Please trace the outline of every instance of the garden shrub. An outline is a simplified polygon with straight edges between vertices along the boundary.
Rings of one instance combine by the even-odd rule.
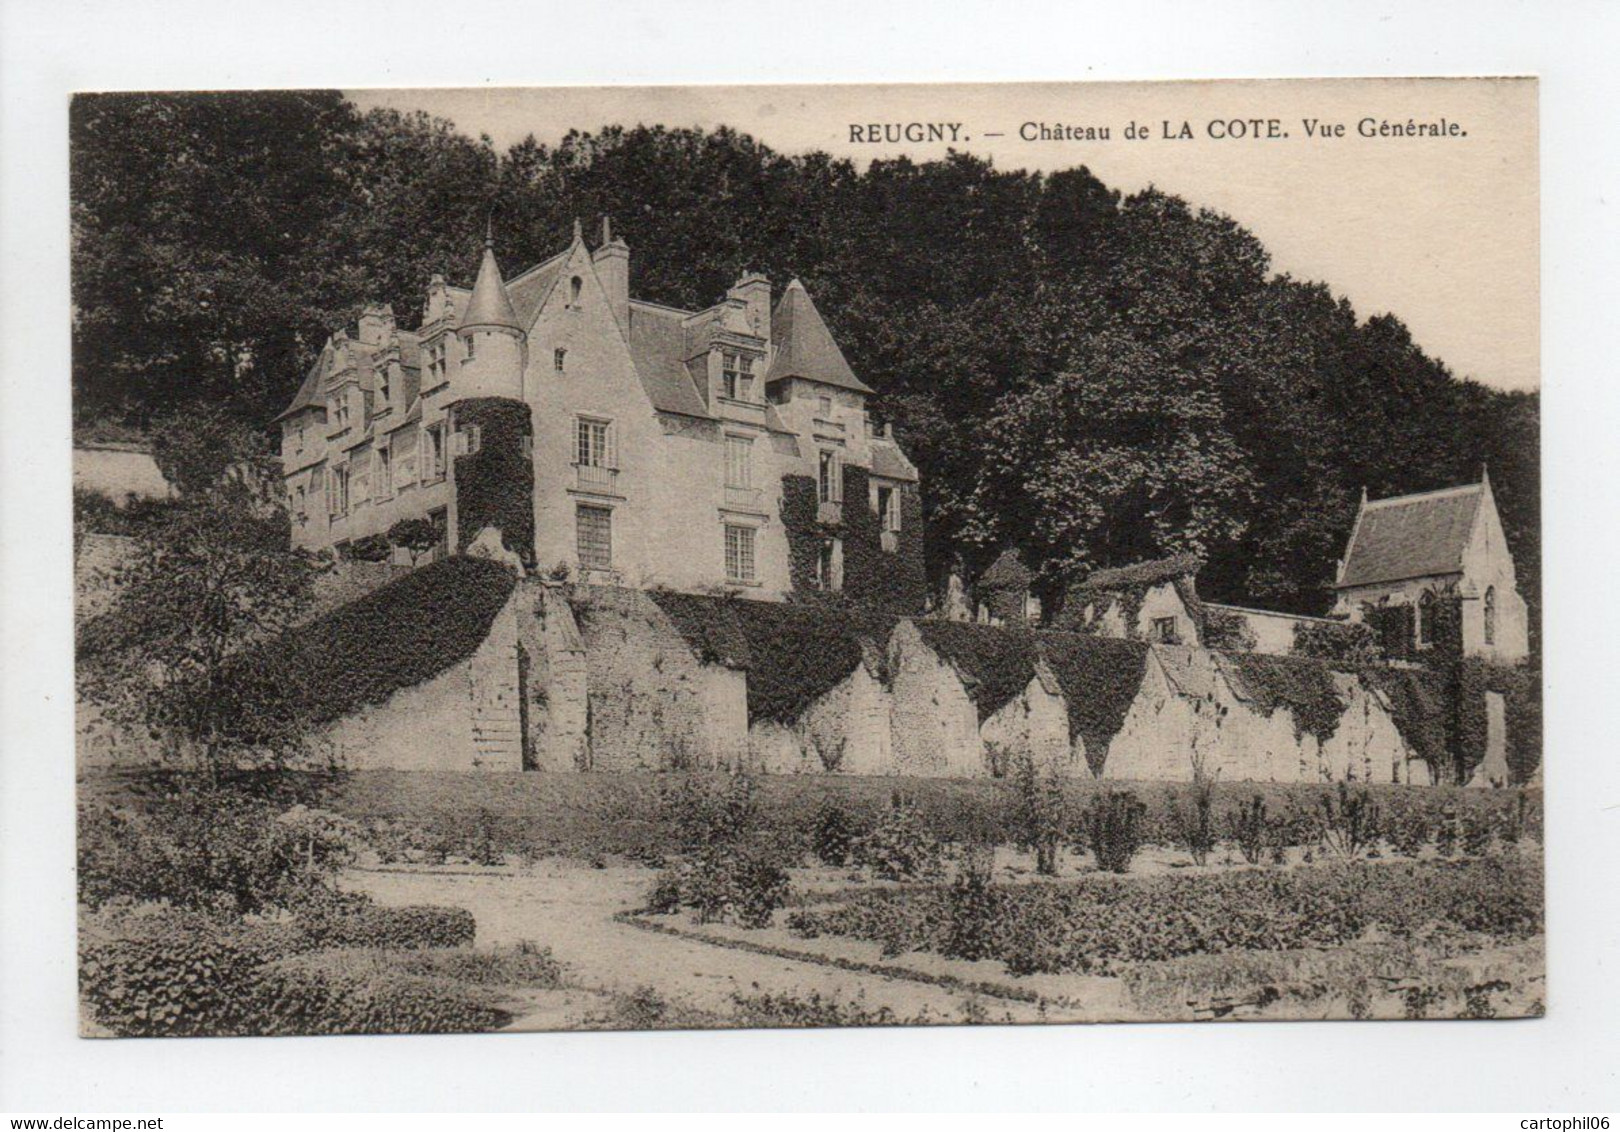
[[[740,1026],[754,1028],[860,1027],[910,1024],[895,1015],[890,1007],[869,1008],[858,1000],[848,1001],[812,992],[808,996],[762,993],[733,995],[734,1013],[731,1022]]]
[[[1267,849],[1280,843],[1280,839],[1276,838],[1263,796],[1257,793],[1246,803],[1242,805],[1230,815],[1229,822],[1233,839],[1237,842],[1244,860],[1251,865],[1258,865],[1264,860]]]
[[[212,908],[242,913],[284,905],[324,885],[331,871],[346,858],[348,843],[331,829],[320,829],[320,822],[278,821],[269,805],[230,790],[187,790],[148,810],[93,803],[81,807],[79,818],[78,868],[79,899],[93,909],[115,897],[166,902],[179,907]]]
[[[252,1027],[234,1032],[248,1034],[282,1035],[301,1034],[382,1034],[483,1032],[502,1027],[512,1019],[511,1013],[492,1004],[486,993],[449,979],[424,977],[384,966],[358,976],[295,960],[266,967],[254,984],[247,1003]]]
[[[1320,842],[1325,849],[1344,860],[1351,860],[1375,846],[1381,834],[1379,808],[1365,788],[1352,791],[1347,783],[1339,782],[1335,793],[1325,795],[1320,799],[1317,812]]]
[[[1405,941],[1430,935],[1436,928],[1508,942],[1528,938],[1543,930],[1543,880],[1539,865],[1510,855],[1453,862],[1338,863],[1294,870],[1243,870],[1133,878],[1094,876],[1062,884],[992,885],[971,903],[956,904],[950,888],[874,891],[796,913],[789,926],[802,934],[844,935],[881,942],[886,951],[930,950],[947,955],[966,935],[952,923],[952,907],[962,906],[975,924],[992,923],[986,958],[1002,959],[1013,974],[1048,972],[1115,973],[1123,965],[1242,950],[1272,951],[1339,947],[1375,928]]]
[[[1044,778],[1038,773],[1033,756],[1026,750],[1013,757],[1010,809],[1010,827],[1017,847],[1035,853],[1037,875],[1057,876],[1057,852],[1068,831],[1065,804],[1060,784],[1053,774]]]
[[[295,911],[295,922],[306,948],[337,947],[365,947],[395,949],[469,947],[476,937],[476,922],[472,914],[463,908],[426,905],[388,906],[344,895],[314,902]]]
[[[812,846],[816,857],[824,864],[837,867],[845,866],[850,860],[853,852],[856,833],[847,809],[835,799],[828,798],[823,800],[817,812],[812,832]]]
[[[1110,791],[1098,797],[1086,811],[1083,824],[1089,846],[1099,869],[1115,873],[1125,873],[1142,842],[1142,827],[1147,808],[1131,791]]]
[[[990,847],[976,847],[965,854],[947,895],[947,912],[949,919],[949,932],[944,942],[943,951],[947,956],[972,960],[984,958],[993,953],[996,923],[997,905],[992,889],[993,851]]]
[[[226,938],[224,929],[200,917],[152,918],[143,923],[143,937],[100,940],[81,947],[79,969],[80,994],[94,1019],[120,1037],[184,1036],[250,1032],[256,1018],[250,1000],[258,974],[268,957],[260,950],[237,939]]]
[[[874,828],[856,840],[853,855],[856,863],[870,869],[881,879],[905,880],[936,876],[942,867],[942,844],[922,818],[917,806],[908,796],[897,791],[892,794],[888,810]]]
[[[647,910],[665,915],[685,908],[693,911],[699,923],[728,922],[749,928],[768,927],[775,912],[786,904],[789,893],[788,873],[778,860],[761,848],[730,844],[703,847],[695,856],[659,874],[647,899]]]
[[[1187,795],[1170,802],[1170,824],[1175,831],[1178,844],[1189,851],[1196,866],[1204,866],[1216,844],[1214,805],[1215,782],[1212,776],[1200,770],[1196,772]]]

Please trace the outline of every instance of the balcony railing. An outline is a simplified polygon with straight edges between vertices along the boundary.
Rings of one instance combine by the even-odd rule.
[[[753,512],[760,512],[762,505],[762,490],[756,488],[738,487],[727,485],[724,490],[724,505],[728,508]]]
[[[581,491],[614,495],[618,494],[617,483],[618,469],[595,465],[576,464],[576,488]]]

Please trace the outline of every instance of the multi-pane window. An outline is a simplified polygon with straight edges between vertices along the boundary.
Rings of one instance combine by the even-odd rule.
[[[385,499],[392,495],[393,491],[391,450],[387,448],[379,448],[376,453],[377,466],[376,471],[376,499]]]
[[[722,356],[723,386],[725,398],[734,400],[749,401],[753,400],[753,378],[754,358],[750,355],[725,350]]]
[[[755,532],[752,527],[727,524],[725,528],[725,560],[727,581],[742,583],[752,583],[755,579]]]
[[[1155,642],[1165,644],[1180,644],[1180,637],[1176,618],[1171,616],[1153,618],[1151,626],[1151,637]]]
[[[336,429],[341,430],[350,426],[350,414],[348,400],[346,393],[340,393],[330,401],[329,410],[329,415],[333,422]]]
[[[302,523],[307,519],[306,488],[300,484],[295,490],[293,514],[297,522]]]
[[[819,416],[823,419],[831,419],[833,404],[831,397],[823,395],[818,398],[818,408]]]
[[[581,504],[576,508],[576,534],[579,566],[583,569],[596,570],[607,570],[612,568],[612,555],[611,508]]]
[[[612,450],[612,430],[610,422],[582,417],[576,419],[576,464],[583,467],[613,467],[615,454]]]
[[[1419,647],[1430,647],[1434,641],[1436,603],[1433,591],[1425,591],[1418,602],[1416,636]]]
[[[1493,585],[1485,590],[1483,603],[1483,628],[1484,644],[1491,645],[1495,643],[1497,614],[1495,589]]]
[[[417,481],[417,459],[420,440],[410,431],[395,433],[392,449],[397,453],[393,473],[396,488],[401,489],[415,485]]]
[[[435,482],[445,477],[445,453],[444,426],[443,422],[437,422],[422,429],[422,471],[425,482]]]
[[[877,486],[876,491],[877,510],[882,531],[896,532],[900,529],[899,499],[897,490],[888,486]]]
[[[469,361],[475,359],[475,350],[476,334],[468,334],[465,339],[465,360]]]
[[[818,496],[819,501],[825,503],[840,502],[842,495],[841,472],[837,453],[832,450],[822,450],[819,455]]]
[[[336,516],[345,514],[348,510],[349,500],[350,469],[346,464],[333,467],[327,481],[327,494],[329,514]]]
[[[554,350],[554,370],[557,372],[563,372],[565,368],[565,361],[567,352],[565,348],[558,348]]]
[[[369,452],[359,452],[352,457],[349,468],[350,484],[352,498],[355,503],[368,502],[371,497],[371,458]]]
[[[431,388],[443,383],[447,378],[446,347],[445,339],[441,338],[427,346],[429,376],[427,386]]]
[[[725,486],[729,488],[744,489],[751,488],[751,463],[752,441],[749,437],[727,436],[725,440]]]

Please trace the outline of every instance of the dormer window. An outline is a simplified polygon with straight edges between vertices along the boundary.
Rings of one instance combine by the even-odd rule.
[[[754,358],[749,355],[731,351],[724,351],[722,355],[723,396],[730,400],[749,401],[753,400],[753,376]]]

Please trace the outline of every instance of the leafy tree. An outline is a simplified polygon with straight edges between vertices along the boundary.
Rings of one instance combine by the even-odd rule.
[[[1171,553],[1190,552],[1209,557],[1234,544],[1254,485],[1230,432],[1210,375],[1174,362],[1120,330],[1099,334],[1075,353],[1076,369],[1005,400],[986,426],[985,454],[974,535],[987,545],[1016,539],[1048,579]]]
[[[301,699],[267,676],[233,666],[233,653],[248,641],[286,628],[306,607],[319,563],[308,553],[290,549],[285,511],[264,508],[255,483],[226,470],[215,483],[186,491],[134,536],[134,552],[119,572],[117,596],[109,610],[80,629],[78,676],[82,696],[101,706],[114,721],[159,736],[172,753],[196,755],[214,780],[245,756],[279,763],[302,748],[308,731],[291,706]],[[219,456],[195,462],[222,464]]]
[[[422,555],[433,550],[440,543],[440,536],[433,523],[424,518],[401,519],[391,526],[387,533],[388,541],[394,546],[405,549],[410,556],[413,568]]]
[[[344,198],[335,168],[332,140],[352,125],[353,109],[334,91],[173,94],[85,94],[76,96],[70,109],[74,407],[82,415],[145,421],[179,405],[216,402],[230,406],[243,419],[263,421],[283,395],[283,381],[308,358],[309,344],[341,307],[344,300],[310,256],[325,231],[342,221]]]

